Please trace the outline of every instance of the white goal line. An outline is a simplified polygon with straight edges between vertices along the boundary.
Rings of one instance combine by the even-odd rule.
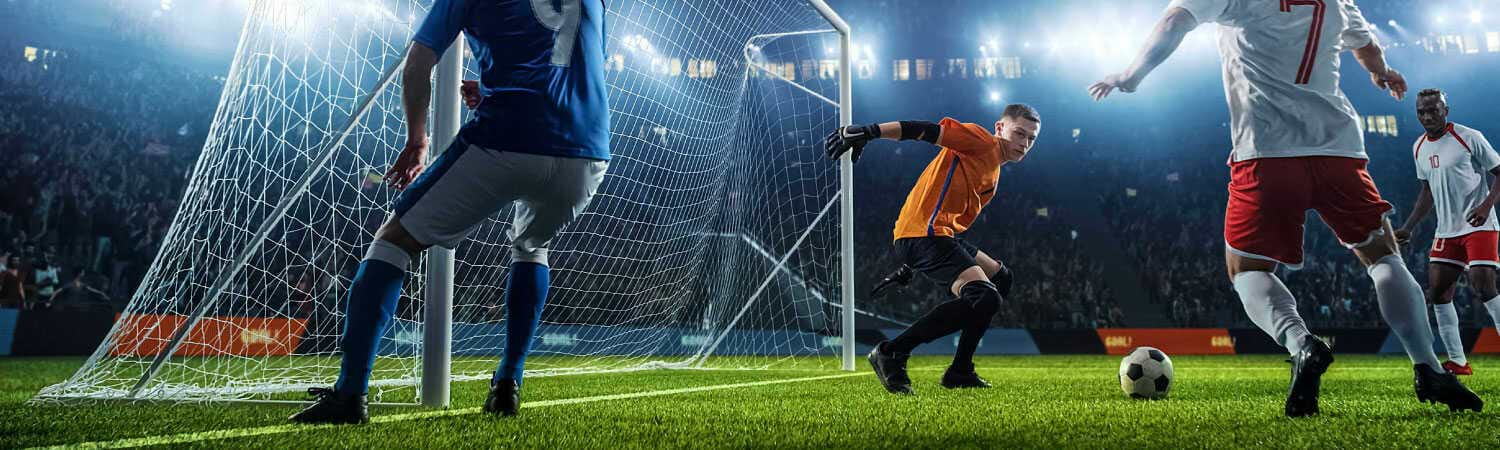
[[[85,442],[38,448],[54,449],[75,448],[127,448],[181,444],[299,432],[346,427],[350,425],[316,425],[282,424],[259,427],[228,429],[104,441]],[[522,409],[527,409],[629,399],[654,397],[802,382],[824,380],[866,375],[861,372],[828,375],[682,388],[529,402],[522,405]],[[480,407],[417,412],[376,416],[371,418],[370,424],[391,423],[432,418],[468,415],[480,413]]]

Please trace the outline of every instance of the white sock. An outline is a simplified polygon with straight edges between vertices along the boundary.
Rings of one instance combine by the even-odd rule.
[[[1425,299],[1421,288],[1405,266],[1400,256],[1393,254],[1382,258],[1368,268],[1368,273],[1373,281],[1381,314],[1398,338],[1414,364],[1425,364],[1434,371],[1442,370],[1433,348],[1432,331],[1427,319]]]
[[[1488,300],[1483,302],[1483,304],[1488,311],[1496,328],[1500,330],[1500,295],[1497,296]]]
[[[1438,332],[1447,352],[1448,359],[1459,365],[1467,365],[1464,349],[1459,330],[1459,318],[1453,303],[1435,304],[1433,308],[1438,328]]]
[[[1236,274],[1232,283],[1244,306],[1246,313],[1255,324],[1294,355],[1301,351],[1304,338],[1311,334],[1297,311],[1295,299],[1286,287],[1273,273],[1259,271],[1249,271]]]

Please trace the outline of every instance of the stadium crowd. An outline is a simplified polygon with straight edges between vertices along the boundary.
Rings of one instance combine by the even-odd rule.
[[[7,275],[0,278],[0,303],[7,307],[74,309],[119,309],[143,276],[157,250],[185,187],[186,175],[203,140],[219,85],[212,77],[158,61],[144,54],[137,58],[106,58],[96,53],[47,50],[26,58],[0,58],[0,184],[0,256]]]

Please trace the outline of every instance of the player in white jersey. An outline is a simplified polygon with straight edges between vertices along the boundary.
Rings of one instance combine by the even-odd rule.
[[[1493,208],[1500,199],[1500,156],[1480,132],[1448,121],[1448,107],[1445,94],[1435,89],[1426,89],[1417,96],[1417,116],[1427,132],[1414,143],[1413,154],[1417,177],[1423,184],[1409,217],[1395,233],[1399,242],[1406,243],[1415,228],[1435,206],[1438,221],[1429,260],[1426,299],[1433,307],[1440,336],[1450,358],[1443,366],[1454,374],[1466,375],[1473,374],[1465,356],[1456,311],[1452,303],[1452,291],[1460,274],[1467,268],[1470,286],[1479,297],[1496,323],[1500,323],[1500,294],[1496,287],[1496,268],[1500,266],[1500,228]],[[1496,175],[1487,185],[1485,174]]]
[[[1384,218],[1392,206],[1383,200],[1368,173],[1359,116],[1339,88],[1340,53],[1351,50],[1374,84],[1400,100],[1407,90],[1404,77],[1386,65],[1382,50],[1353,0],[1173,0],[1136,61],[1124,72],[1111,75],[1090,87],[1090,95],[1100,101],[1113,91],[1134,92],[1146,75],[1173,53],[1187,33],[1202,23],[1217,23],[1225,89],[1230,110],[1233,146],[1229,162],[1231,173],[1224,234],[1228,274],[1251,320],[1292,354],[1291,384],[1284,410],[1291,418],[1317,414],[1320,378],[1334,359],[1330,347],[1310,332],[1297,311],[1295,298],[1273,273],[1278,264],[1300,267],[1305,211],[1314,209],[1366,268],[1375,286],[1381,312],[1413,361],[1418,400],[1443,402],[1453,409],[1480,410],[1483,402],[1440,366],[1433,348],[1422,291],[1399,255],[1391,226]]]

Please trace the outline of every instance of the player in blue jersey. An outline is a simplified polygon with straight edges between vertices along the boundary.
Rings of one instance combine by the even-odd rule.
[[[554,236],[585,209],[603,179],[609,160],[609,116],[603,68],[605,6],[601,0],[436,0],[412,42],[403,70],[403,97],[408,135],[406,146],[385,176],[390,185],[403,190],[392,215],[376,233],[350,289],[342,345],[341,373],[334,387],[309,389],[317,402],[290,418],[299,423],[367,423],[366,391],[378,344],[393,316],[410,261],[431,245],[454,248],[480,223],[513,201],[516,205],[510,236],[513,261],[505,297],[508,312],[506,349],[494,377],[483,411],[503,415],[517,414],[524,362],[540,319],[549,286],[547,247]],[[424,167],[429,145],[425,133],[433,67],[462,31],[481,71],[476,115],[431,167]]]

